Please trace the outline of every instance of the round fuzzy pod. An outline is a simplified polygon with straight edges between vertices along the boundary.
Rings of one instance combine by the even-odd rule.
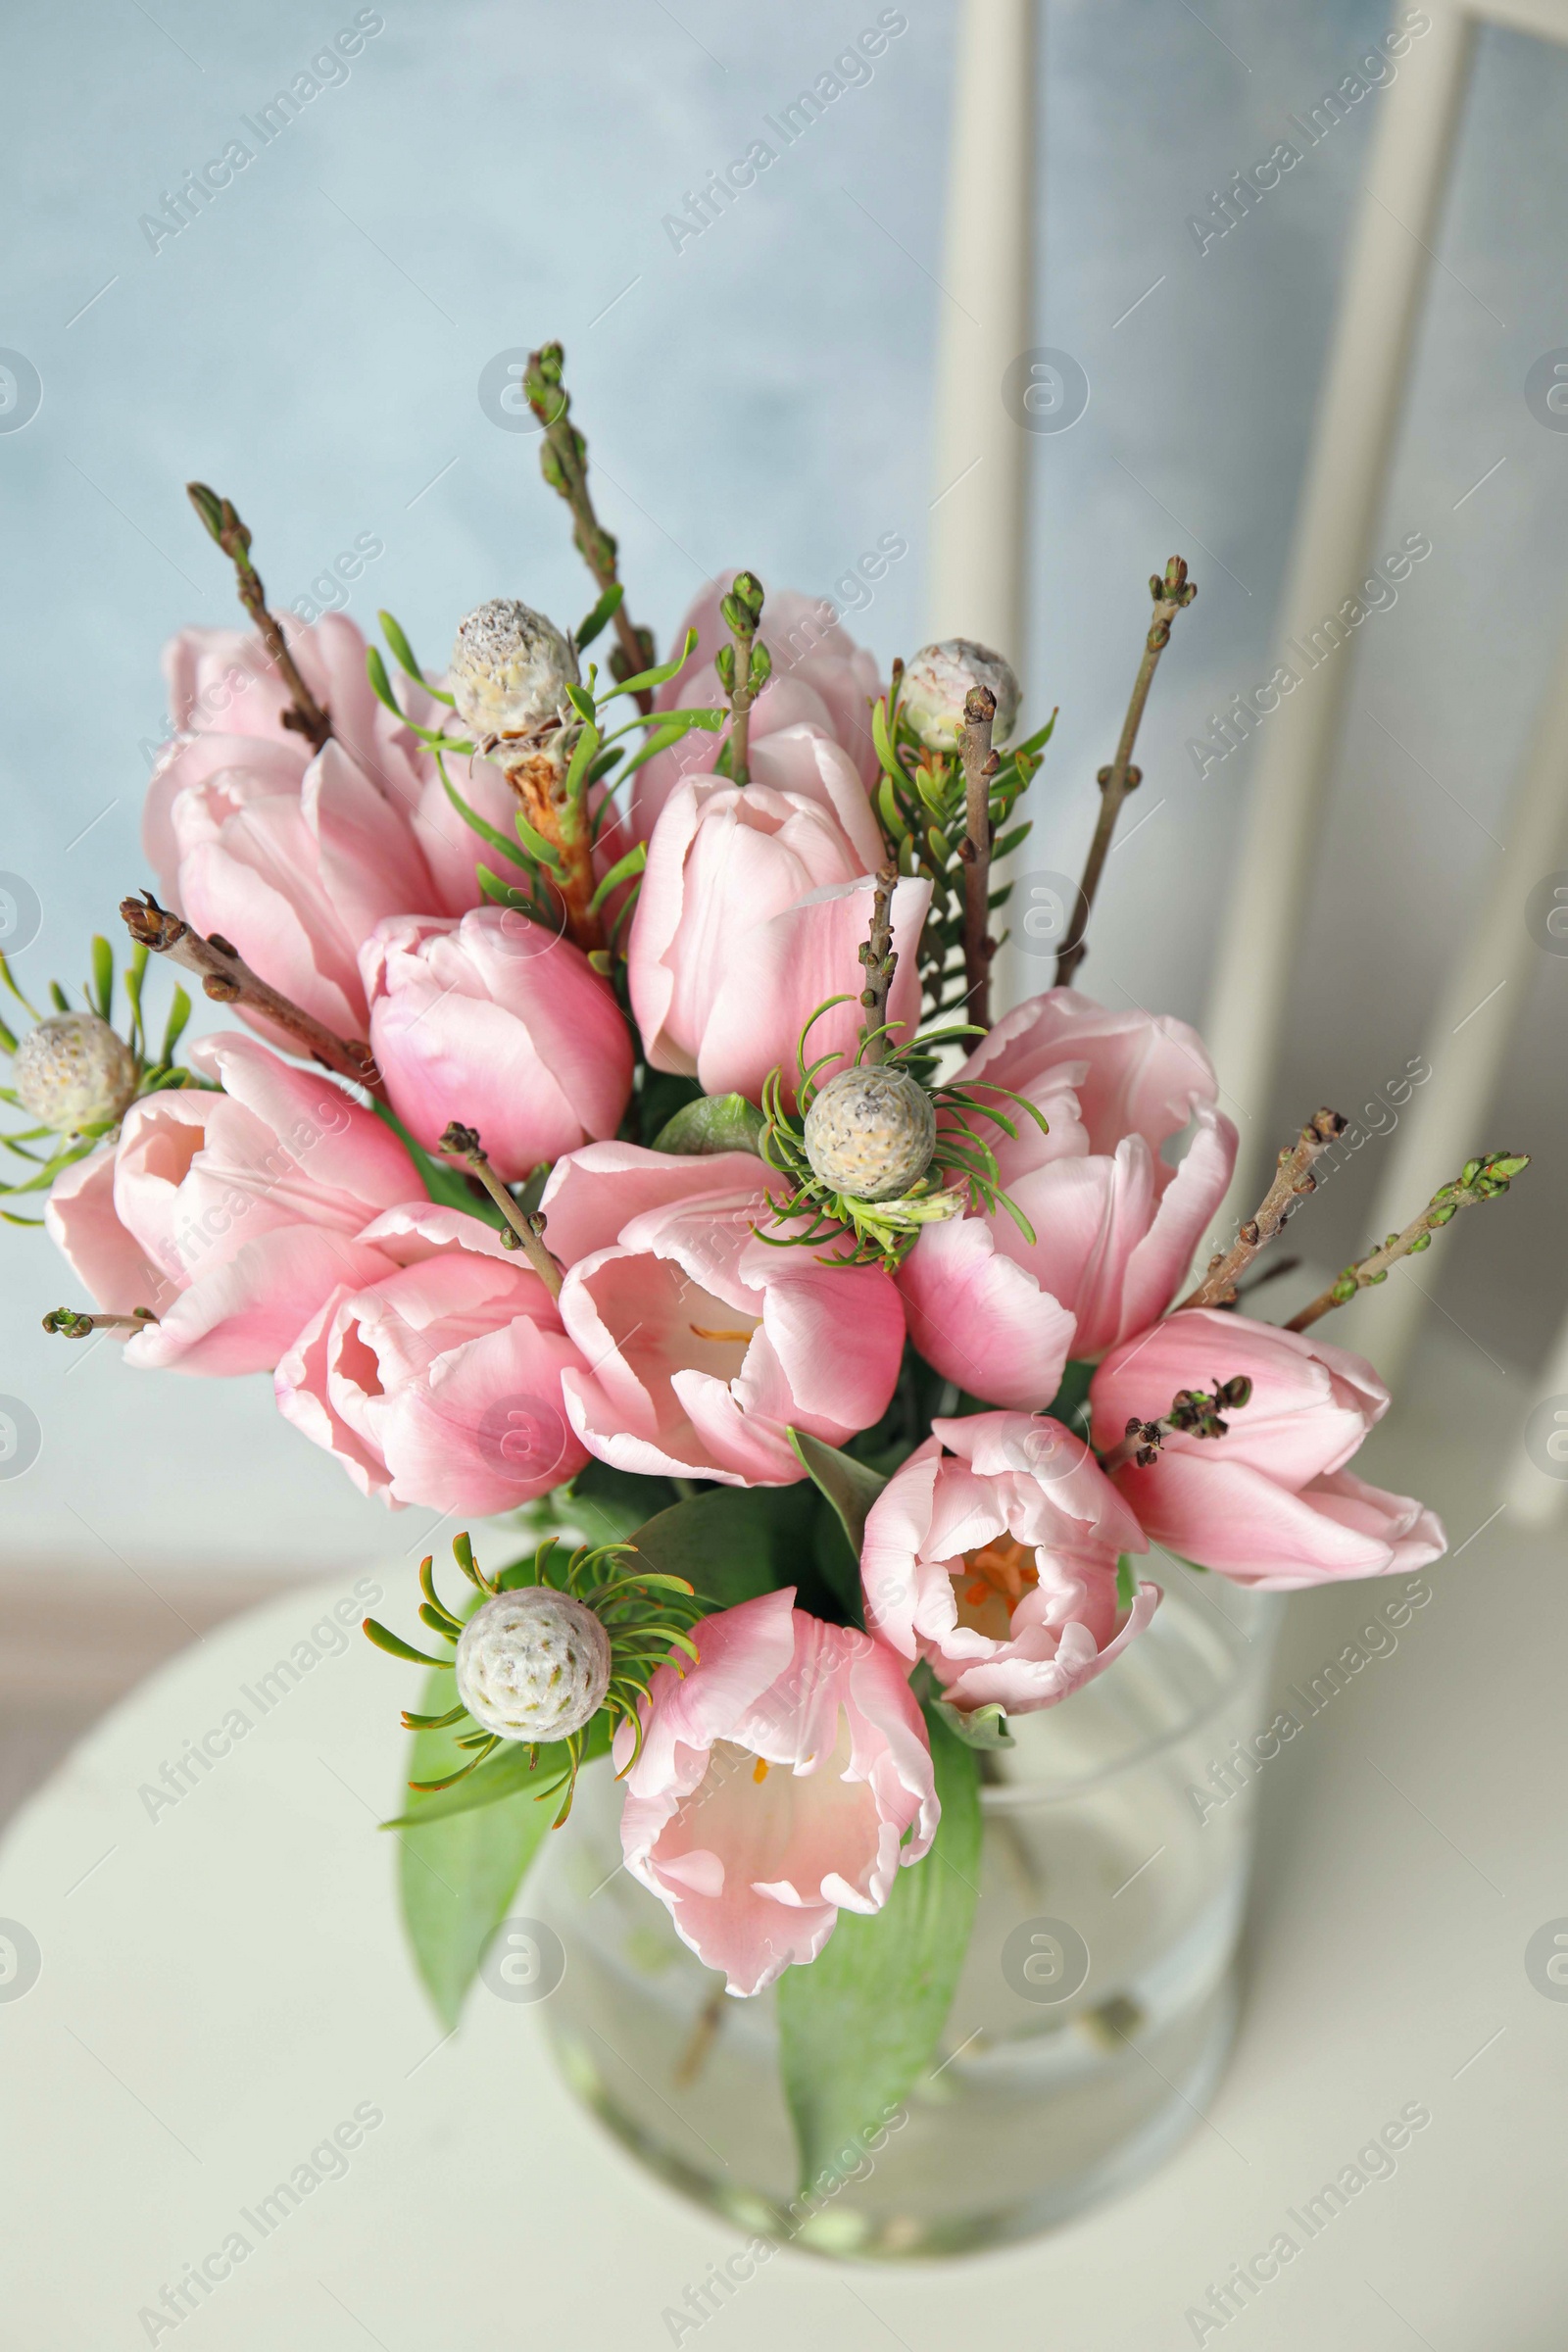
[[[570,713],[565,687],[579,683],[578,663],[572,646],[549,618],[514,599],[491,599],[466,614],[459,624],[447,676],[458,713],[482,745],[500,739],[534,736],[551,721]]]
[[[137,1068],[129,1047],[103,1019],[94,1013],[71,1012],[44,1017],[20,1043],[13,1064],[13,1085],[21,1104],[41,1123],[63,1133],[75,1133],[87,1125],[118,1121],[136,1096]]]
[[[970,690],[984,685],[997,700],[992,741],[999,746],[1006,741],[1016,721],[1021,692],[1014,671],[1000,654],[976,642],[956,638],[923,647],[913,658],[906,671],[900,709],[923,744],[933,751],[951,752],[958,746],[964,723],[964,703]]]
[[[892,1200],[906,1194],[928,1169],[936,1147],[936,1114],[930,1095],[906,1072],[895,1066],[868,1064],[839,1071],[818,1091],[805,1116],[804,1131],[806,1153],[817,1178],[834,1192],[868,1200]]]
[[[572,1596],[542,1586],[504,1592],[481,1606],[466,1626],[456,1651],[457,1692],[478,1725],[506,1740],[542,1742],[562,1739],[585,1726],[602,1704],[611,1675],[612,1649],[609,1636],[598,1615]]]

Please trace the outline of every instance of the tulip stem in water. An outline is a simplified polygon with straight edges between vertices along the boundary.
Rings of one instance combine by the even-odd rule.
[[[1294,1146],[1281,1151],[1274,1178],[1256,1215],[1242,1226],[1229,1250],[1213,1255],[1201,1281],[1179,1304],[1178,1309],[1231,1305],[1236,1299],[1238,1283],[1259,1250],[1279,1234],[1300,1199],[1317,1188],[1312,1163],[1345,1130],[1347,1122],[1343,1115],[1324,1106],[1303,1128]]]
[[[1090,912],[1099,887],[1123,801],[1142,780],[1142,770],[1132,765],[1132,754],[1159,658],[1169,640],[1171,623],[1177,612],[1192,602],[1197,592],[1184,560],[1173,556],[1162,574],[1150,576],[1154,611],[1115,755],[1109,766],[1099,770],[1102,804],[1083,875],[1073,930],[1056,958],[1055,986],[1069,986],[1086,951],[1085,935]]]
[[[1433,1232],[1448,1224],[1459,1210],[1507,1192],[1511,1179],[1529,1165],[1529,1155],[1494,1153],[1468,1162],[1457,1181],[1442,1187],[1419,1216],[1364,1258],[1351,1264],[1326,1289],[1283,1326],[1294,1333],[1307,1329],[1324,1314],[1354,1298],[1360,1290],[1386,1281],[1390,1267],[1399,1259],[1430,1247]]]
[[[375,1094],[380,1094],[380,1078],[369,1046],[362,1041],[341,1039],[303,1008],[293,1004],[254,972],[229,943],[217,936],[206,938],[160,906],[150,892],[122,899],[120,911],[135,944],[170,958],[200,976],[205,994],[215,1002],[241,1004],[297,1041],[299,1049],[323,1066]]]
[[[689,2088],[697,2082],[705,2066],[723,2020],[726,1993],[723,1982],[715,1985],[701,2009],[675,2067],[672,2081],[679,2089]]]
[[[332,734],[329,714],[314,698],[290,653],[280,624],[266,606],[264,584],[249,556],[252,535],[227,498],[220,499],[204,483],[187,483],[187,495],[210,535],[234,564],[239,597],[262,638],[270,659],[289,691],[293,710],[283,714],[281,723],[306,737],[314,751],[319,751]]]

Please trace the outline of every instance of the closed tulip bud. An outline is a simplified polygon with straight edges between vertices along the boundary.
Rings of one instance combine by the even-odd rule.
[[[22,1041],[14,1060],[13,1083],[20,1103],[41,1123],[63,1133],[77,1132],[90,1125],[118,1122],[136,1095],[137,1067],[127,1044],[97,1014],[70,1012],[46,1017]]]
[[[976,687],[988,688],[997,701],[992,739],[999,746],[1006,741],[1016,721],[1021,692],[1014,671],[1001,655],[975,642],[955,638],[921,648],[906,670],[901,711],[927,749],[946,753],[956,749],[963,729],[965,697]]]
[[[449,666],[449,681],[458,712],[482,748],[516,739],[533,741],[571,715],[565,687],[579,683],[576,652],[551,620],[517,600],[497,598],[480,605],[460,621]]]

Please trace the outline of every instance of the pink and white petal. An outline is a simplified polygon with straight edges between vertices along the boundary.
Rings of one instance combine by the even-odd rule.
[[[995,1404],[1025,1412],[1048,1404],[1056,1394],[1074,1341],[1075,1317],[1043,1288],[1032,1271],[1001,1251],[987,1220],[963,1218],[925,1228],[897,1276],[914,1346],[932,1366],[964,1391]]]

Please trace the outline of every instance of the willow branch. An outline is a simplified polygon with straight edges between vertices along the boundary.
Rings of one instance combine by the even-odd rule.
[[[966,694],[959,751],[965,781],[966,832],[957,852],[964,868],[964,909],[963,932],[967,1018],[981,1028],[990,1028],[990,972],[996,946],[989,933],[989,894],[991,858],[990,784],[1001,763],[991,746],[997,700],[989,688],[977,686]]]
[[[150,893],[124,898],[119,909],[134,942],[199,975],[205,995],[215,1002],[240,1004],[295,1040],[303,1053],[333,1072],[372,1092],[380,1092],[380,1078],[368,1044],[341,1038],[274,989],[252,970],[229,943],[217,935],[207,939],[159,906]]]
[[[553,341],[531,354],[524,375],[524,393],[544,428],[540,467],[548,484],[564,499],[573,516],[574,542],[602,592],[618,582],[616,539],[599,522],[588,486],[587,445],[584,436],[570,421],[570,399],[563,380],[564,347]],[[631,677],[654,665],[654,643],[650,632],[634,627],[623,600],[613,615],[619,653],[612,666],[619,677]],[[644,688],[634,699],[645,713],[652,710],[652,693]]]
[[[186,484],[188,497],[207,530],[234,565],[239,598],[262,638],[270,659],[289,691],[293,708],[282,715],[282,725],[305,736],[317,752],[333,734],[329,714],[317,701],[306,684],[289,650],[280,624],[266,605],[264,585],[249,556],[252,535],[227,498],[220,499],[204,483],[193,482]]]
[[[1183,558],[1172,557],[1162,577],[1151,574],[1150,585],[1154,610],[1116,751],[1110,765],[1097,772],[1102,801],[1083,875],[1077,908],[1076,935],[1065,944],[1057,957],[1055,986],[1069,986],[1086,951],[1087,926],[1123,801],[1143,780],[1143,771],[1132,764],[1132,755],[1159,658],[1169,640],[1171,621],[1198,594]]]
[[[731,707],[731,721],[725,745],[728,771],[735,784],[749,783],[749,722],[752,706],[771,675],[771,657],[766,646],[755,642],[764,601],[763,586],[754,573],[742,570],[721,602],[721,613],[735,643],[718,649],[714,665]]]
[[[1214,1254],[1200,1283],[1179,1304],[1179,1309],[1229,1305],[1235,1301],[1239,1281],[1260,1250],[1277,1236],[1301,1199],[1317,1188],[1312,1166],[1322,1152],[1346,1130],[1347,1119],[1332,1109],[1320,1108],[1302,1129],[1295,1145],[1280,1152],[1275,1176],[1255,1216],[1241,1226],[1230,1250]]]
[[[878,1064],[884,1059],[888,1042],[886,1028],[888,997],[899,959],[893,941],[891,907],[898,877],[897,861],[889,860],[877,872],[868,939],[858,952],[866,973],[866,985],[858,998],[863,1010],[861,1062]]]
[[[525,1212],[491,1168],[477,1130],[453,1120],[440,1138],[440,1149],[450,1156],[464,1160],[506,1218],[508,1231],[501,1236],[506,1246],[521,1249],[553,1298],[559,1298],[563,1285],[562,1267],[544,1242],[545,1220],[541,1214]]]
[[[1510,1180],[1529,1166],[1529,1155],[1497,1153],[1468,1162],[1459,1179],[1439,1189],[1426,1209],[1399,1233],[1390,1235],[1380,1248],[1346,1268],[1336,1281],[1283,1326],[1293,1332],[1304,1331],[1330,1310],[1352,1299],[1360,1290],[1385,1282],[1393,1263],[1430,1248],[1433,1233],[1450,1223],[1459,1210],[1508,1192]]]
[[[111,1328],[137,1331],[158,1323],[159,1317],[149,1308],[141,1307],[127,1314],[108,1312],[88,1312],[68,1308],[53,1310],[42,1317],[42,1329],[51,1335],[83,1340],[98,1330]]]

